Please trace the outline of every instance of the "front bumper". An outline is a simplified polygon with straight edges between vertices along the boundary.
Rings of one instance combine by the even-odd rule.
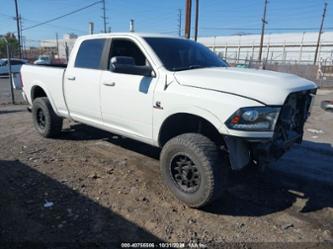
[[[275,140],[271,138],[243,138],[231,136],[224,136],[224,140],[227,146],[230,164],[233,170],[239,170],[245,167],[250,163],[254,161],[261,165],[265,165],[277,160],[285,153],[296,143],[302,143],[302,135],[299,134],[286,140]]]
[[[274,132],[272,131],[269,137],[262,136],[250,137],[240,137],[228,136],[224,139],[229,152],[229,159],[233,169],[241,169],[252,161],[256,161],[261,164],[266,164],[278,159],[296,143],[301,143],[303,138],[303,133],[304,125],[309,115],[310,108],[313,97],[316,92],[316,88],[312,90],[291,93],[287,98],[281,110]],[[269,135],[266,131],[264,135]]]
[[[277,160],[284,154],[295,144],[300,144],[302,141],[303,136],[302,134],[298,134],[293,137],[291,137],[285,140],[268,140],[255,141],[251,140],[247,141],[249,148],[251,153],[252,159],[262,164],[267,164],[273,161]]]

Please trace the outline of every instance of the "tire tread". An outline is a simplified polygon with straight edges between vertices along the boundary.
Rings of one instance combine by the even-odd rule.
[[[43,136],[47,138],[54,138],[58,137],[60,133],[62,128],[63,120],[61,117],[57,116],[52,107],[48,98],[46,97],[39,97],[41,98],[36,98],[33,102],[32,111],[34,114],[34,109],[38,107],[36,106],[41,106],[41,108],[44,108],[44,113],[47,117],[48,126],[44,132],[41,132],[36,125],[36,120],[34,120],[34,123],[37,131]]]
[[[196,203],[191,203],[187,205],[194,207],[202,207],[219,198],[222,192],[225,181],[223,179],[225,175],[223,172],[224,164],[223,166],[221,153],[216,144],[206,137],[200,134],[194,133],[186,133],[173,138],[167,142],[163,148],[161,155],[161,159],[163,160],[165,152],[169,150],[172,146],[180,144],[188,148],[198,155],[202,160],[202,168],[205,172],[208,177],[208,185],[209,185],[206,189],[205,198],[200,201]]]

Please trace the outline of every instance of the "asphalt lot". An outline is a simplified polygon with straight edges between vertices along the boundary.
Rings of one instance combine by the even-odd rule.
[[[261,174],[252,174],[238,173],[233,174],[231,184],[221,199],[203,210],[189,209],[173,197],[163,185],[159,174],[158,149],[112,134],[80,124],[65,122],[63,136],[54,140],[41,138],[34,130],[32,126],[31,114],[26,111],[26,106],[1,104],[0,112],[0,242],[12,242],[33,241],[48,246],[60,242],[65,246],[72,247],[80,242],[79,247],[96,248],[118,248],[120,242],[145,242],[149,241],[182,242],[186,241],[200,242],[212,248],[221,248],[221,243],[236,242],[240,244],[226,244],[231,248],[284,248],[289,247],[332,248],[333,237],[333,113],[324,112],[319,107],[320,100],[333,98],[333,90],[320,90],[313,108],[313,112],[305,128],[305,140],[302,145],[296,146],[281,159]],[[269,242],[263,245],[256,242]],[[249,245],[244,242],[255,242]]]

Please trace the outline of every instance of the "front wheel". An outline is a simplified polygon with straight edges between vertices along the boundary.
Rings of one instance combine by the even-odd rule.
[[[167,186],[175,196],[186,204],[191,207],[200,208],[217,199],[222,193],[226,178],[226,166],[223,162],[221,152],[216,145],[216,144],[206,137],[200,134],[190,133],[183,134],[169,140],[162,149],[160,161],[161,161],[161,174]]]

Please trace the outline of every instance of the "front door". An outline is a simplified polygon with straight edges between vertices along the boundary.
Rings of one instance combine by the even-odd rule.
[[[103,121],[113,129],[121,133],[143,140],[150,140],[152,137],[152,120],[153,98],[153,94],[157,79],[156,77],[147,76],[131,73],[122,72],[122,73],[113,72],[110,69],[103,72],[101,79],[101,109]],[[134,58],[135,65],[140,66],[150,65],[149,63],[139,46],[133,41],[129,39],[123,39],[116,38],[112,39],[110,55],[110,61],[115,57],[122,56]]]

